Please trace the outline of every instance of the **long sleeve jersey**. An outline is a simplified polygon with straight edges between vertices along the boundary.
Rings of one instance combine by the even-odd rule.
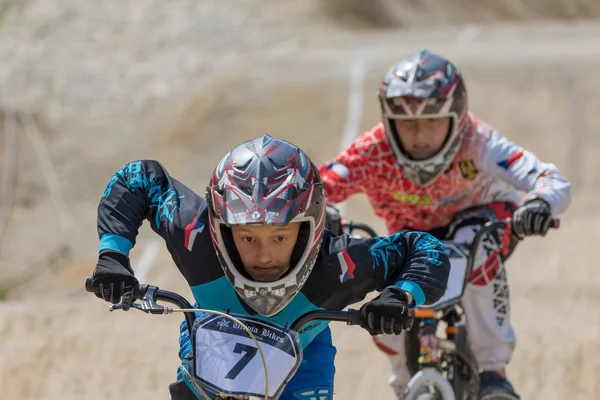
[[[144,220],[148,220],[153,230],[163,238],[174,262],[189,284],[196,302],[203,308],[254,316],[281,326],[288,326],[307,311],[323,308],[337,311],[363,299],[370,292],[391,285],[396,285],[412,294],[417,305],[435,303],[445,292],[450,267],[448,257],[442,243],[426,233],[406,232],[384,237],[365,239],[352,238],[346,235],[338,237],[325,232],[319,255],[310,276],[300,291],[280,313],[270,317],[255,314],[237,295],[226,277],[216,255],[208,227],[208,208],[206,200],[169,175],[162,165],[155,161],[136,161],[127,164],[111,178],[104,192],[98,208],[98,231],[100,238],[100,252],[115,251],[128,255],[135,244],[138,231]],[[302,344],[305,346],[328,325],[322,322],[306,325],[301,334]]]
[[[377,216],[384,219],[390,233],[408,229],[427,231],[448,225],[455,214],[469,207],[497,201],[508,201],[518,205],[524,200],[539,198],[549,203],[554,216],[564,212],[570,203],[570,183],[553,164],[541,162],[534,154],[511,142],[470,113],[469,120],[462,144],[452,163],[445,172],[430,184],[423,186],[417,185],[406,176],[402,167],[397,163],[384,131],[384,125],[379,123],[360,137],[328,163],[321,165],[319,169],[325,188],[327,200],[338,204],[357,192],[366,194]],[[520,192],[526,192],[523,200]]]

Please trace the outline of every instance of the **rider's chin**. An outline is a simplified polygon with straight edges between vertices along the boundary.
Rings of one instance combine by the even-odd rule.
[[[411,157],[415,160],[424,160],[429,158],[433,155],[431,151],[429,150],[415,150],[410,153]]]
[[[278,280],[281,275],[281,269],[277,267],[253,267],[251,275],[256,281],[261,282],[272,282]]]

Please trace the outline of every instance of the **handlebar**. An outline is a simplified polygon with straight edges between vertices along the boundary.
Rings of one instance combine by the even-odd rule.
[[[348,309],[348,311],[340,311],[318,310],[308,312],[301,316],[293,322],[289,328],[297,332],[301,331],[304,326],[313,321],[320,320],[324,320],[344,322],[348,325],[361,325],[360,311],[355,309]]]
[[[159,305],[155,301],[160,300],[174,304],[184,310],[189,310],[193,308],[191,304],[183,297],[176,293],[160,289],[155,286],[141,284],[134,286],[133,297],[143,302],[141,304],[133,303],[131,307],[150,314],[169,314],[173,312],[172,308]],[[298,332],[310,322],[318,320],[324,320],[344,322],[348,325],[361,325],[360,311],[355,309],[349,309],[346,311],[317,310],[306,313],[298,318],[291,324],[290,329]],[[184,311],[186,320],[190,333],[197,315],[191,311]],[[92,283],[94,277],[90,276],[86,279],[85,288],[87,292],[93,292]],[[113,304],[109,310],[111,311],[122,309],[121,304]]]
[[[173,312],[172,308],[159,305],[156,302],[160,300],[173,304],[182,309],[191,309],[192,305],[182,296],[176,293],[159,289],[158,287],[144,284],[137,284],[133,290],[133,297],[137,300],[143,301],[141,304],[134,303],[130,306],[141,311],[152,314],[169,314]],[[185,312],[185,317],[188,324],[190,330],[196,317],[193,312]],[[87,292],[93,292],[92,281],[93,283],[93,276],[88,276],[85,283],[85,288]],[[108,309],[111,311],[122,309],[121,304],[114,304]]]
[[[473,239],[470,245],[470,249],[475,249],[479,248],[480,243],[486,235],[500,229],[504,229],[512,223],[511,218],[495,220],[483,224]],[[372,237],[378,236],[373,229],[368,226],[368,225],[349,220],[343,220],[343,227],[344,233],[350,234],[355,230],[360,230],[366,233]],[[467,258],[466,277],[470,277],[471,273],[475,264],[476,251],[468,251]],[[550,227],[556,229],[560,226],[560,219],[553,219]],[[501,239],[494,235],[491,235],[497,247],[502,246]],[[514,235],[520,239],[523,239],[518,235]]]
[[[169,314],[173,312],[172,308],[157,304],[158,299],[175,305],[184,312],[190,333],[196,317],[191,304],[182,296],[176,293],[160,289],[154,285],[138,284],[133,289],[133,298],[143,303],[132,303],[131,307],[150,314]],[[324,320],[345,322],[349,325],[361,325],[360,310],[348,309],[348,311],[317,310],[306,313],[294,321],[290,328],[298,332],[309,323],[316,320]],[[505,228],[511,223],[509,219],[486,222],[477,233],[472,241],[471,248],[477,248],[485,235],[496,230]],[[365,224],[350,220],[342,220],[343,232],[349,234],[356,230],[363,231],[373,238],[378,236],[371,227]],[[469,251],[467,261],[467,268],[472,270],[475,260],[476,252]],[[86,278],[85,287],[86,291],[93,292],[93,276]],[[122,308],[122,304],[113,304],[109,310],[114,311]],[[559,219],[554,219],[551,228],[559,228]],[[498,247],[502,244],[496,236],[492,236]],[[413,320],[408,320],[405,326],[409,330]]]
[[[344,219],[342,222],[343,232],[349,234],[357,230],[362,231],[366,233],[371,237],[375,237],[379,236],[371,227],[366,224],[351,220]],[[510,217],[508,219],[491,221],[485,224],[484,223],[484,227],[490,223],[501,223],[503,226],[494,226],[496,227],[486,229],[485,233],[491,232],[495,229],[501,229],[512,223]],[[557,229],[560,227],[560,219],[557,218],[552,220],[550,228]]]

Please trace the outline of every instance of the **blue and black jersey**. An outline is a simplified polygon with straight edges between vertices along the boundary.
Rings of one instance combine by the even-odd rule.
[[[163,238],[174,262],[189,284],[196,302],[203,308],[253,316],[283,326],[288,326],[306,312],[317,309],[341,310],[347,306],[363,299],[368,293],[394,284],[411,293],[416,305],[434,303],[444,294],[450,268],[449,259],[442,244],[428,233],[404,232],[385,237],[364,239],[352,238],[347,235],[335,236],[326,231],[318,258],[310,275],[300,292],[280,313],[270,317],[255,314],[237,295],[225,276],[214,249],[208,225],[208,209],[206,200],[169,175],[162,165],[155,161],[136,161],[127,164],[111,178],[104,192],[98,208],[98,231],[100,238],[100,251],[116,251],[128,255],[135,244],[138,231],[144,220],[148,220],[153,230]],[[327,327],[327,322],[315,322],[306,326],[301,334],[303,348]]]

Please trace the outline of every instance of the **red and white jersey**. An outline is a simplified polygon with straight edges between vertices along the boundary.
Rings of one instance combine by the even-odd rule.
[[[402,168],[396,161],[394,154],[384,133],[384,125],[379,123],[356,140],[330,163],[322,165],[319,169],[324,183],[327,200],[332,203],[339,203],[356,193],[365,193],[378,216],[384,219],[390,232],[396,232],[406,229],[426,231],[434,228],[448,225],[455,214],[471,206],[498,201],[509,201],[518,204],[525,200],[539,198],[549,202],[554,216],[564,212],[570,203],[570,183],[553,164],[543,163],[532,153],[511,142],[470,113],[466,132],[460,149],[445,173],[426,186],[417,185],[406,177]],[[524,200],[519,192],[526,192]]]

